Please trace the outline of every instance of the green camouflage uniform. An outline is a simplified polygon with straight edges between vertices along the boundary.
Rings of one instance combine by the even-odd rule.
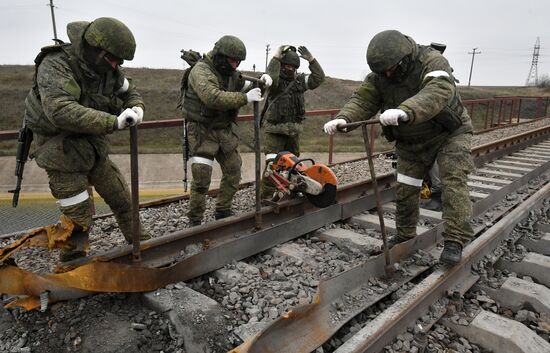
[[[262,140],[263,148],[267,160],[275,158],[277,152],[288,151],[298,156],[300,155],[300,135],[303,130],[302,122],[305,118],[305,109],[304,94],[306,90],[312,90],[318,87],[325,80],[325,75],[316,58],[309,63],[310,74],[300,73],[292,80],[286,80],[280,77],[281,61],[276,58],[272,58],[267,69],[267,74],[271,76],[273,80],[266,103],[267,107],[263,120],[263,136]],[[267,179],[262,178],[262,198],[270,198],[275,190],[273,183]]]
[[[188,122],[188,134],[192,175],[191,192],[189,205],[188,218],[192,221],[201,221],[206,207],[206,196],[211,180],[213,159],[217,159],[222,171],[222,178],[220,184],[220,190],[216,202],[216,211],[230,211],[233,197],[237,190],[241,177],[241,168],[242,162],[238,149],[239,140],[233,129],[233,125],[237,117],[239,108],[247,104],[246,94],[240,91],[245,87],[244,80],[239,78],[240,73],[236,70],[231,76],[222,76],[216,69],[213,63],[212,53],[208,53],[206,57],[198,62],[191,70],[189,77],[183,105],[183,113]]]
[[[452,240],[464,244],[472,238],[473,232],[470,222],[472,214],[472,210],[467,183],[467,177],[474,167],[470,153],[472,129],[471,120],[459,97],[449,63],[439,52],[429,47],[418,45],[411,39],[407,37],[413,45],[412,60],[409,68],[401,82],[390,81],[384,75],[371,73],[338,114],[338,118],[343,118],[350,122],[371,118],[380,110],[397,108],[406,112],[410,120],[406,123],[400,122],[398,126],[383,127],[384,133],[389,140],[396,140],[398,184],[396,192],[397,198],[397,232],[400,239],[414,238],[419,215],[419,196],[423,177],[437,159],[439,165],[442,184],[443,218],[445,225],[444,236],[446,240]],[[449,128],[454,124],[456,129],[449,133]]]
[[[25,118],[35,137],[35,149],[33,154],[39,167],[46,170],[52,195],[59,200],[61,212],[76,224],[78,231],[70,238],[77,242],[79,237],[84,237],[87,243],[87,232],[92,224],[92,201],[87,195],[88,185],[92,185],[113,211],[123,235],[128,241],[132,240],[132,224],[130,193],[127,185],[119,170],[108,157],[108,143],[106,135],[113,132],[117,116],[123,109],[135,106],[144,107],[143,100],[132,83],[127,80],[120,68],[99,76],[83,58],[83,45],[82,36],[89,22],[73,22],[66,27],[71,44],[48,47],[42,50],[41,55],[45,55],[36,70],[35,84],[27,96]],[[75,247],[82,249],[81,244]]]

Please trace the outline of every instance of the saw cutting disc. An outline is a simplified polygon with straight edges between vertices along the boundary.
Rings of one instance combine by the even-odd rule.
[[[324,185],[322,194],[317,195],[305,194],[309,201],[315,206],[319,208],[323,208],[331,205],[335,203],[336,196],[337,190],[336,185],[326,183],[328,184]]]

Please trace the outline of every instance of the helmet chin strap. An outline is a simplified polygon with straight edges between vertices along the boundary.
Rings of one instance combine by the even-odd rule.
[[[96,49],[98,54],[92,54],[88,56],[88,61],[91,65],[94,71],[99,74],[104,74],[109,71],[115,71],[120,63],[120,62],[116,60],[109,59],[108,52],[102,49],[96,48],[90,48],[91,50]]]
[[[409,70],[412,59],[411,55],[410,54],[406,56],[397,64],[397,66],[390,77],[388,77],[389,80],[396,83],[403,81]]]
[[[296,76],[296,69],[292,70],[290,70],[283,66],[282,68],[281,66],[280,76],[285,80],[293,80]]]
[[[107,52],[105,50],[101,50],[97,56],[94,63],[95,65],[99,65],[103,59],[105,55]]]
[[[216,54],[214,57],[214,65],[219,72],[224,76],[228,76],[232,74],[235,70],[233,68],[228,62],[225,55],[221,54]]]
[[[107,56],[108,52],[104,50],[101,50],[96,59],[95,64],[96,66],[103,65],[106,63],[115,71],[120,62],[117,60],[113,60]]]

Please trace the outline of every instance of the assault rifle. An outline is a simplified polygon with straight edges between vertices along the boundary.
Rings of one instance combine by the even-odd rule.
[[[183,120],[183,159],[184,179],[183,177],[184,192],[187,192],[188,188],[188,172],[189,150],[189,146],[188,133],[187,122],[185,118]]]
[[[24,166],[28,159],[30,148],[33,138],[33,134],[31,129],[27,127],[25,122],[23,122],[23,127],[19,130],[18,143],[16,157],[16,161],[15,176],[17,177],[17,181],[15,189],[8,191],[14,194],[12,200],[12,205],[14,208],[18,206],[19,193],[20,193],[23,176]]]
[[[179,51],[182,53],[181,57],[190,67],[185,70],[184,71],[181,82],[180,94],[180,98],[178,106],[183,112],[183,102],[185,98],[185,93],[187,89],[189,76],[191,70],[194,66],[203,56],[198,52],[191,50],[183,50]],[[188,130],[187,125],[187,121],[184,116],[183,123],[183,140],[182,144],[183,152],[183,159],[184,179],[183,177],[184,192],[187,192],[188,188],[188,172],[189,150]]]

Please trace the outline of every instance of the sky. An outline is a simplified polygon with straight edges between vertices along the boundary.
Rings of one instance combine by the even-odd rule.
[[[538,77],[550,74],[550,0],[467,0],[455,1],[433,0],[391,0],[374,2],[362,0],[281,0],[277,1],[239,0],[228,1],[218,0],[187,1],[183,0],[86,0],[53,0],[58,38],[67,41],[66,25],[72,21],[91,20],[102,16],[114,17],[125,23],[133,31],[137,44],[135,59],[124,66],[180,69],[184,67],[180,54],[180,49],[191,49],[202,52],[208,52],[222,35],[230,34],[241,38],[247,47],[247,59],[241,63],[240,69],[261,71],[265,69],[267,43],[271,48],[269,59],[276,48],[282,44],[305,45],[317,59],[328,76],[361,81],[369,71],[365,56],[369,41],[378,32],[389,29],[396,29],[410,36],[419,44],[444,43],[448,46],[445,54],[462,85],[467,85],[472,61],[471,51],[476,48],[471,80],[473,86],[523,86],[531,70],[535,41],[540,37],[540,54],[538,60]],[[32,64],[41,46],[52,44],[53,33],[49,0],[0,0],[0,36],[2,43],[0,54],[0,64]],[[302,61],[301,71],[308,72],[306,62]]]

